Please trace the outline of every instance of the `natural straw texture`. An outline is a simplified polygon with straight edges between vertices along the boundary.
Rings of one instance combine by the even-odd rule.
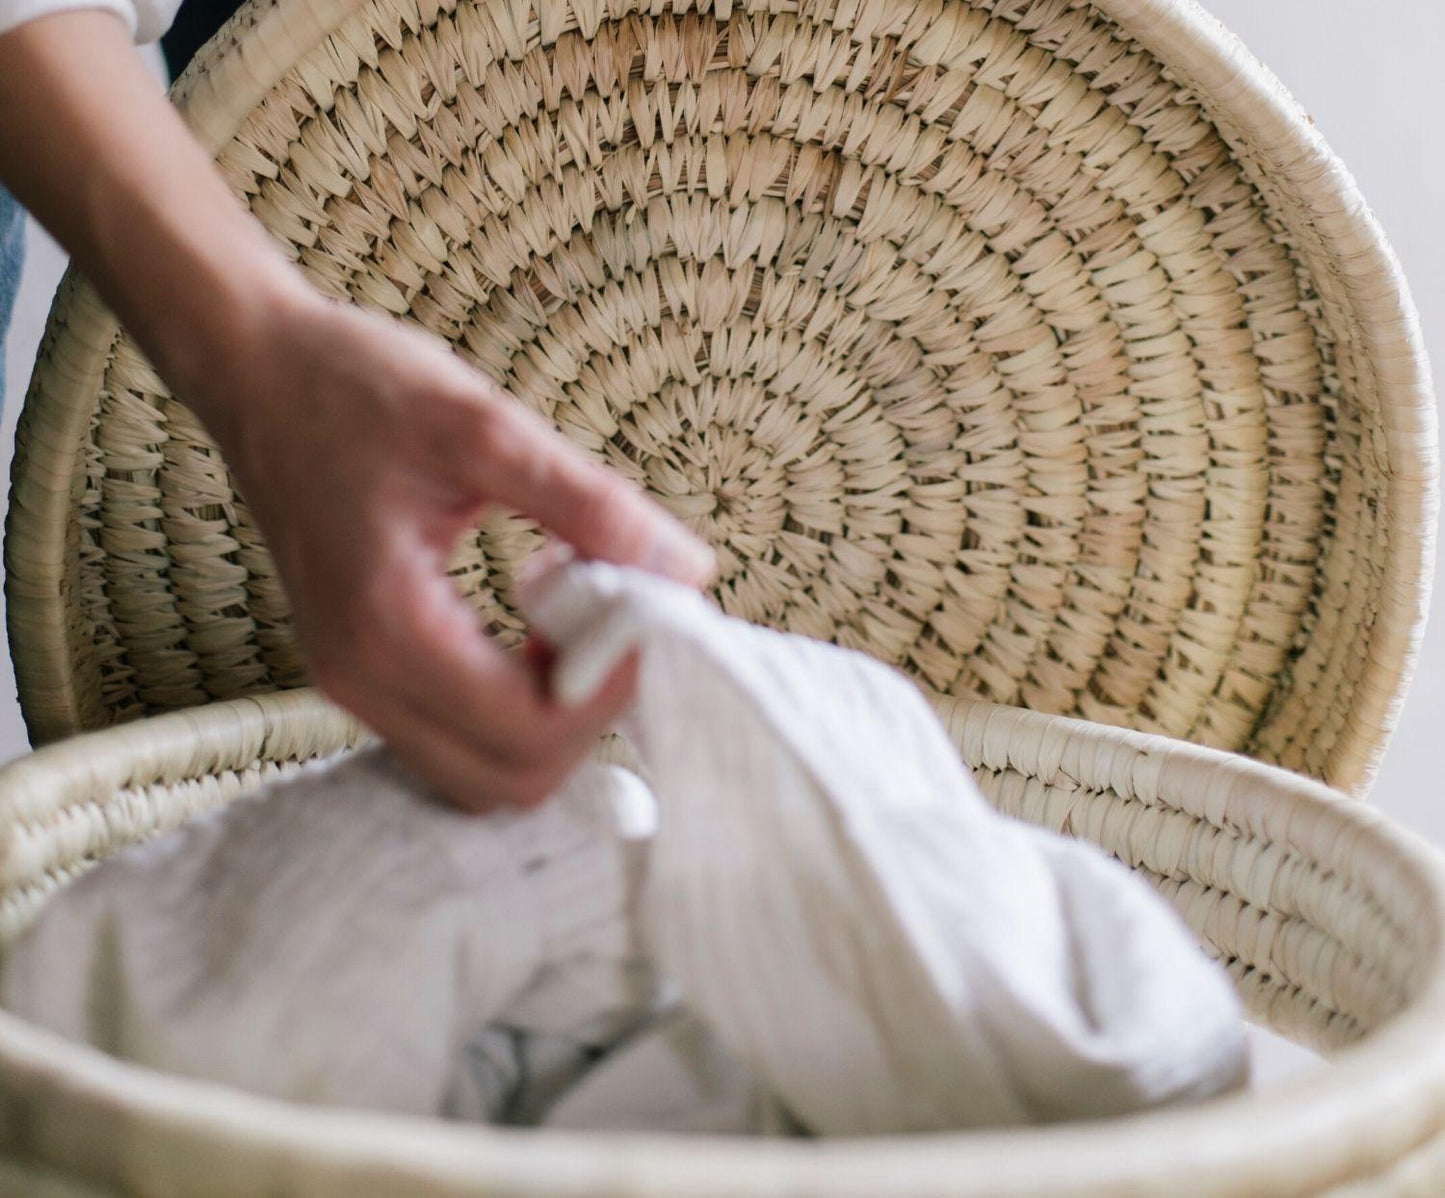
[[[942,692],[1070,713],[1246,752],[1358,792],[1373,775],[1415,658],[1430,574],[1437,469],[1433,403],[1414,316],[1396,265],[1349,178],[1275,80],[1193,4],[1168,0],[280,0],[242,10],[177,88],[178,101],[232,184],[323,290],[394,312],[438,333],[597,455],[644,484],[720,548],[719,600],[729,612],[868,650]],[[27,720],[35,739],[302,682],[283,595],[259,536],[213,446],[82,283],[70,281],[58,300],[20,429],[6,551],[11,639]],[[520,636],[509,602],[514,569],[539,540],[528,524],[500,516],[461,549],[456,576],[504,640]]]
[[[41,1177],[131,1198],[254,1196],[381,1198],[456,1195],[520,1198],[828,1198],[1209,1196],[1439,1193],[1445,1098],[1445,863],[1434,850],[1322,785],[1239,757],[1142,734],[968,701],[940,700],[945,722],[990,799],[1006,812],[1093,840],[1138,869],[1167,895],[1210,952],[1224,960],[1254,1015],[1307,1044],[1343,1049],[1331,1069],[1275,1091],[1101,1124],[982,1134],[816,1142],[547,1135],[294,1107],[137,1069],[0,1014],[0,1158],[37,1193]],[[0,771],[0,936],[11,937],[56,886],[101,857],[309,759],[354,744],[357,729],[306,689],[166,715],[48,747]]]

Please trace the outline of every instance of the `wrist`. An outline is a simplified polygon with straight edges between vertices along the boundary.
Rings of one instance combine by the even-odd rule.
[[[237,446],[245,417],[282,389],[277,381],[265,379],[265,364],[275,356],[270,351],[287,331],[312,318],[328,303],[291,264],[275,254],[269,262],[252,258],[240,266],[198,281],[193,303],[169,309],[165,326],[157,331],[152,352],[158,371],[224,447]]]

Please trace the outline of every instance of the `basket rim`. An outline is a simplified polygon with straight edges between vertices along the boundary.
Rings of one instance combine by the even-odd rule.
[[[1280,822],[1280,839],[1327,834],[1354,857],[1389,858],[1391,872],[1405,876],[1423,892],[1418,916],[1432,946],[1423,981],[1409,1007],[1336,1057],[1329,1069],[1263,1091],[1093,1124],[843,1141],[749,1141],[716,1137],[604,1136],[508,1129],[301,1106],[130,1065],[0,1012],[0,1076],[23,1094],[42,1088],[104,1110],[119,1125],[163,1134],[170,1154],[199,1164],[218,1149],[249,1157],[258,1170],[292,1167],[303,1154],[323,1175],[358,1177],[371,1170],[428,1178],[450,1193],[488,1187],[524,1198],[625,1192],[638,1198],[710,1198],[757,1190],[886,1198],[928,1192],[1006,1196],[1171,1192],[1188,1176],[1189,1192],[1306,1194],[1323,1184],[1379,1169],[1429,1143],[1445,1129],[1435,1100],[1445,1086],[1445,887],[1445,855],[1373,810],[1312,780],[1241,756],[1133,731],[967,700],[953,700],[955,718],[982,722],[986,760],[1060,733],[1089,742],[1077,763],[1081,783],[1115,778],[1120,759],[1146,754],[1162,768],[1211,771],[1237,797],[1239,788],[1305,809]],[[31,790],[60,776],[140,786],[160,775],[171,782],[243,763],[264,743],[268,756],[281,757],[313,731],[327,744],[353,735],[356,726],[308,688],[174,712],[49,746],[0,769],[0,790]],[[536,1151],[542,1133],[550,1151]]]
[[[1431,370],[1417,310],[1397,254],[1347,166],[1331,149],[1308,112],[1265,64],[1197,0],[1090,0],[1093,5],[1116,22],[1207,99],[1211,116],[1225,115],[1271,168],[1271,177],[1288,183],[1307,213],[1345,287],[1361,300],[1357,313],[1362,340],[1380,371],[1380,409],[1387,426],[1390,503],[1400,535],[1390,537],[1379,625],[1392,631],[1385,653],[1372,652],[1348,719],[1359,747],[1344,760],[1333,784],[1358,796],[1368,792],[1395,729],[1419,659],[1433,586],[1440,498],[1439,423]],[[1227,130],[1219,132],[1235,148]]]
[[[1331,784],[1362,795],[1372,782],[1399,715],[1420,650],[1433,576],[1439,474],[1437,418],[1429,368],[1417,315],[1398,261],[1352,176],[1280,81],[1195,0],[1092,0],[1096,8],[1138,41],[1206,102],[1212,119],[1227,119],[1226,140],[1244,139],[1268,172],[1298,202],[1355,309],[1361,343],[1378,372],[1391,525],[1375,626],[1385,632],[1374,640],[1332,761]],[[59,420],[49,413],[45,436],[30,438],[15,460],[5,541],[7,617],[22,709],[35,744],[74,732],[83,726],[70,646],[67,533],[71,524],[73,458],[91,414],[84,400],[95,395],[119,326],[87,284],[72,275],[60,289],[53,312],[72,308],[86,315],[83,338],[70,326],[63,360],[50,371],[45,389],[32,381],[21,422],[33,407],[61,408]],[[235,135],[248,114],[293,65],[367,0],[275,0],[244,6],[174,85],[171,94],[199,141],[214,155]]]

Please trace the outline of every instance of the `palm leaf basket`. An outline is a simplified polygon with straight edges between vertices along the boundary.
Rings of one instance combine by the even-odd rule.
[[[1241,751],[1358,791],[1367,785],[1394,722],[1426,610],[1437,471],[1433,400],[1413,313],[1395,262],[1348,176],[1271,77],[1194,5],[1163,0],[670,0],[282,0],[245,7],[176,88],[176,98],[234,186],[321,289],[395,312],[443,336],[580,442],[646,485],[720,547],[719,599],[730,612],[871,651],[945,693],[1083,717]],[[82,283],[63,288],[22,420],[6,549],[11,640],[27,720],[38,741],[174,707],[294,686],[304,681],[272,564],[214,446]],[[507,601],[514,567],[538,542],[529,525],[499,517],[458,553],[457,576],[504,639],[520,635]]]
[[[820,1143],[549,1136],[293,1107],[133,1068],[0,1015],[0,1191],[31,1195],[784,1198],[1143,1195],[1433,1195],[1445,1187],[1445,866],[1435,852],[1338,793],[1366,789],[1395,720],[1422,630],[1432,555],[1437,461],[1430,382],[1404,281],[1352,181],[1272,77],[1192,2],[1143,0],[252,0],[203,53],[173,94],[233,186],[318,286],[435,331],[589,449],[644,484],[720,549],[719,602],[730,612],[867,650],[920,679],[994,802],[1010,813],[1097,842],[1154,881],[1235,979],[1256,1019],[1338,1057],[1328,1071],[1271,1092],[1097,1125],[914,1139]],[[31,738],[54,743],[0,771],[0,941],[21,930],[52,891],[95,861],[363,735],[307,688],[274,566],[215,446],[80,279],[62,285],[20,425],[5,550],[11,645]],[[539,538],[528,523],[498,515],[458,550],[455,575],[503,640],[519,638],[511,578]]]
[[[293,1106],[133,1067],[0,1013],[0,1194],[122,1198],[792,1198],[1117,1198],[1121,1195],[1364,1198],[1438,1195],[1445,1175],[1445,864],[1439,854],[1363,805],[1308,779],[1234,755],[1141,733],[965,700],[939,700],[940,712],[987,794],[1003,811],[1093,840],[1138,869],[1167,895],[1210,952],[1225,961],[1254,1017],[1299,1041],[1339,1055],[1330,1068],[1283,1087],[1184,1109],[1095,1124],[887,1140],[771,1141],[539,1133]],[[361,731],[308,688],[170,713],[45,747],[0,772],[0,936],[11,937],[53,890],[95,859],[228,800],[304,760],[353,745]]]

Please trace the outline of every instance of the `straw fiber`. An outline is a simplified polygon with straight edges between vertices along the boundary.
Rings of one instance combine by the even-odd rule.
[[[1160,0],[748,0],[256,0],[233,21],[177,88],[177,99],[232,185],[319,287],[432,329],[588,449],[649,489],[719,548],[718,600],[730,613],[867,650],[941,692],[1063,713],[1238,750],[1359,791],[1374,773],[1414,659],[1428,584],[1436,463],[1429,379],[1403,281],[1351,181],[1275,81],[1194,6]],[[79,279],[60,295],[21,425],[7,551],[10,627],[26,716],[35,739],[303,682],[284,598],[262,540],[212,443]],[[508,601],[515,568],[539,540],[531,526],[503,514],[459,548],[455,576],[504,641],[521,635]]]
[[[1338,1054],[1333,1067],[1284,1088],[1104,1124],[881,1140],[764,1142],[710,1138],[548,1135],[290,1106],[131,1067],[0,1014],[0,1193],[11,1173],[23,1183],[14,1191],[161,1198],[472,1196],[524,1198],[945,1198],[1114,1198],[1126,1194],[1197,1198],[1436,1195],[1445,1181],[1445,1040],[1438,1032],[1445,1014],[1445,860],[1362,805],[1301,777],[1235,756],[1148,735],[967,701],[941,699],[938,709],[991,801],[1008,813],[1099,843],[1160,887],[1211,954],[1224,961],[1254,1017],[1303,1042]],[[13,936],[56,888],[100,858],[277,777],[297,763],[356,744],[359,730],[307,688],[168,714],[49,746],[0,771],[0,942]]]
[[[1278,83],[1192,2],[1161,0],[252,0],[202,55],[174,96],[231,184],[319,287],[431,329],[598,456],[642,483],[719,548],[725,610],[869,651],[918,677],[992,802],[1008,813],[1100,844],[1157,885],[1235,981],[1254,1018],[1335,1056],[1332,1068],[1278,1089],[1106,1123],[953,1136],[828,1142],[553,1136],[297,1107],[133,1068],[0,1014],[0,1193],[95,1198],[392,1198],[1118,1198],[1401,1198],[1445,1192],[1445,866],[1439,853],[1302,773],[1360,792],[1377,767],[1415,658],[1431,572],[1437,470],[1433,401],[1413,311],[1397,267],[1352,181]],[[0,944],[23,928],[52,892],[105,856],[360,739],[362,730],[306,688],[275,569],[218,452],[83,281],[71,277],[59,295],[20,427],[5,553],[11,642],[27,720],[37,741],[95,728],[0,769]],[[456,578],[504,641],[518,638],[510,581],[538,534],[501,515],[458,548]]]

